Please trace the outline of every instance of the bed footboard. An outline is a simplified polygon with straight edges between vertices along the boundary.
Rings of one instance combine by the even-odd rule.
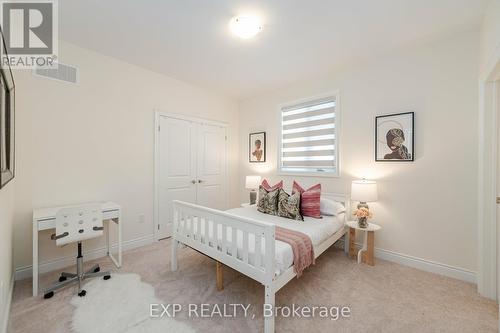
[[[275,275],[275,228],[273,224],[233,215],[225,212],[177,200],[173,202],[174,213],[172,243],[171,270],[177,270],[177,250],[179,242],[184,244],[240,272],[265,285],[271,285]]]
[[[275,226],[272,224],[233,215],[225,212],[177,200],[173,201],[174,213],[173,233],[172,238],[171,267],[173,271],[177,270],[177,250],[180,242],[238,271],[263,284],[265,288],[265,304],[273,309],[275,304],[275,291],[273,287],[273,281],[275,277]],[[274,316],[264,316],[264,333],[274,333]]]

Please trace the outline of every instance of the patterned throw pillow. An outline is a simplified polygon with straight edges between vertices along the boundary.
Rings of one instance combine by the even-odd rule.
[[[259,197],[257,207],[258,211],[266,214],[277,215],[277,205],[278,201],[279,189],[271,190],[273,191],[268,191],[261,185],[259,188]]]
[[[287,193],[282,189],[279,190],[278,207],[278,216],[296,220],[300,220],[303,221],[303,218],[300,212],[300,193],[296,193],[291,195]]]
[[[315,218],[321,218],[320,206],[321,188],[321,184],[319,183],[313,186],[306,190],[305,190],[294,180],[292,194],[299,193],[301,194],[300,203],[301,214],[304,216],[307,216]]]

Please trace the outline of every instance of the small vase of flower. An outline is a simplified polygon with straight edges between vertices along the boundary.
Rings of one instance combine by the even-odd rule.
[[[358,226],[361,228],[367,228],[368,226],[368,222],[367,220],[372,217],[372,214],[367,207],[361,207],[359,208],[353,212],[353,215],[357,217],[358,221]]]

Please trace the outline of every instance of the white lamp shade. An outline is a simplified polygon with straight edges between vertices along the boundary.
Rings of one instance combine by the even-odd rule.
[[[364,202],[372,202],[377,201],[378,197],[377,190],[377,185],[375,181],[361,180],[352,181],[351,190],[351,200],[355,201]]]
[[[261,177],[259,176],[246,176],[246,186],[244,186],[248,189],[258,189],[261,181]]]

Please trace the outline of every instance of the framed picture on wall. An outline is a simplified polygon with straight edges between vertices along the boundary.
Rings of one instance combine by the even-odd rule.
[[[414,112],[401,113],[381,116],[377,116],[375,120],[375,161],[396,162],[401,162],[414,161]]]
[[[266,162],[266,132],[258,132],[256,133],[249,133],[249,162],[253,163]]]
[[[14,142],[15,138],[14,131],[14,91],[15,89],[13,76],[9,65],[3,60],[0,65],[0,188],[1,188],[14,178],[14,148],[15,150]],[[1,59],[7,56],[5,41],[2,34],[1,40],[0,51]]]

